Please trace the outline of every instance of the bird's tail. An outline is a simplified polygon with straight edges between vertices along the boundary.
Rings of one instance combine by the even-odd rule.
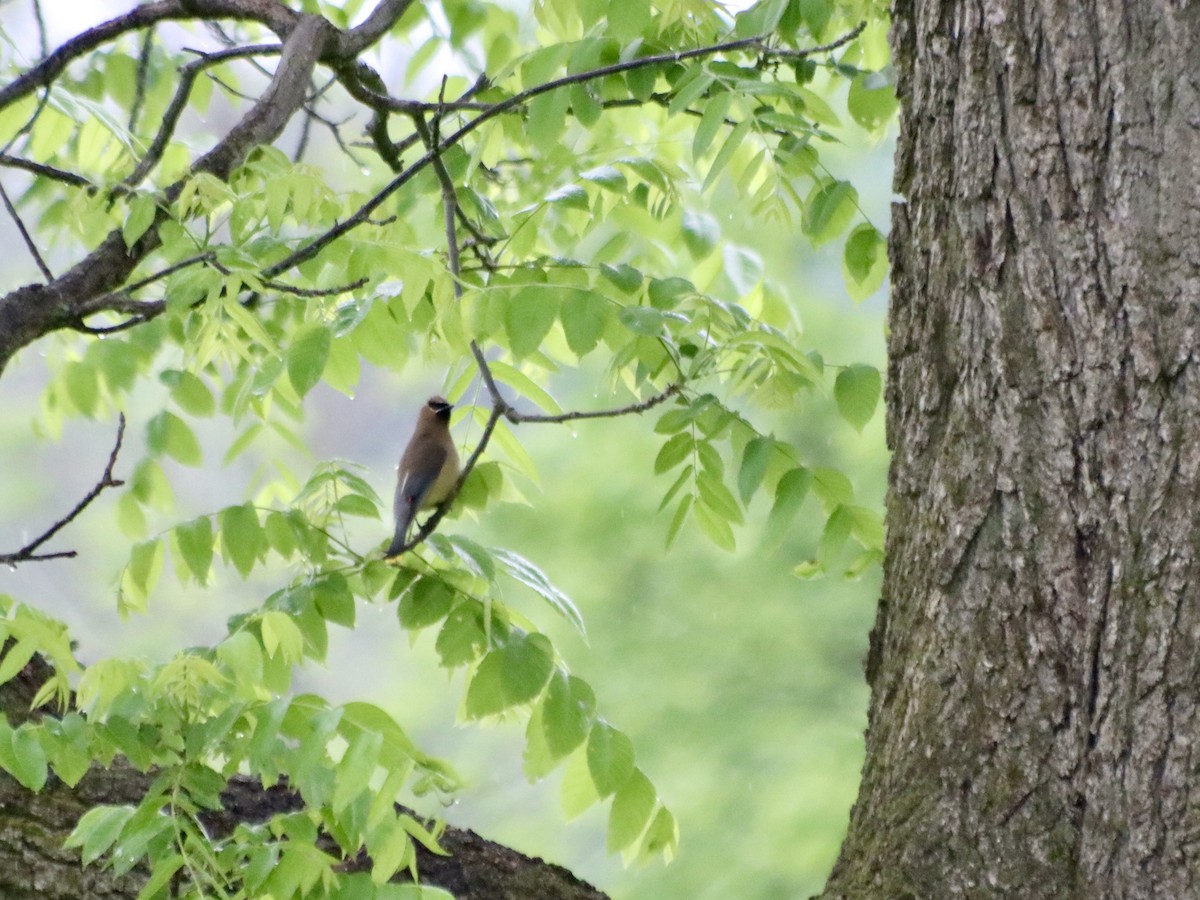
[[[390,559],[397,556],[407,540],[408,533],[416,513],[415,506],[409,506],[402,515],[397,518],[395,533],[391,543],[384,555],[384,559]]]

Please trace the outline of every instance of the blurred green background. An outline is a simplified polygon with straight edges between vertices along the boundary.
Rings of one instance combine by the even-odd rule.
[[[423,808],[506,844],[566,866],[619,899],[797,898],[819,890],[837,853],[860,772],[867,694],[861,667],[880,583],[877,569],[857,581],[796,579],[791,568],[812,555],[823,521],[811,497],[781,550],[768,556],[755,550],[768,507],[760,497],[730,556],[687,527],[671,551],[663,549],[667,520],[655,510],[672,478],[653,476],[653,460],[663,439],[652,433],[653,417],[561,426],[522,426],[518,435],[540,468],[541,483],[528,504],[489,508],[479,522],[454,517],[442,527],[527,555],[576,601],[587,621],[587,643],[543,607],[514,592],[511,602],[551,634],[569,666],[596,687],[599,713],[632,737],[641,765],[679,820],[683,840],[675,863],[627,869],[605,853],[603,806],[565,825],[557,797],[561,772],[532,787],[521,773],[523,730],[517,721],[495,728],[457,724],[464,686],[437,667],[430,634],[411,641],[396,623],[394,605],[359,608],[359,628],[334,633],[327,666],[302,672],[296,690],[318,690],[333,700],[374,700],[392,711],[424,749],[447,758],[463,775],[467,787],[451,806]],[[145,616],[123,621],[116,614],[116,583],[129,546],[113,522],[118,491],[109,491],[46,550],[77,549],[79,558],[20,567],[0,574],[0,590],[67,620],[85,663],[118,652],[161,661],[183,647],[220,637],[227,616],[250,608],[293,576],[289,570],[243,582],[227,571],[208,590],[182,589],[167,571]],[[221,466],[232,433],[218,422],[196,422],[207,460],[200,470],[165,463],[175,499],[151,531],[243,499],[272,454],[284,458],[302,481],[316,460],[336,457],[362,464],[380,495],[390,498],[395,462],[423,398],[443,387],[441,367],[397,373],[366,371],[353,400],[320,386],[308,397],[302,435],[311,457],[282,442]],[[69,422],[61,435],[41,435],[36,424],[48,365],[64,346],[46,341],[25,351],[0,380],[0,547],[12,550],[65,513],[97,480],[111,447],[115,421]],[[840,278],[840,242],[814,251],[782,228],[727,236],[762,253],[769,277],[788,290],[804,332],[803,344],[835,364],[884,363],[883,293],[857,306],[847,299]],[[831,397],[832,373],[825,391],[784,412],[746,411],[760,428],[799,443],[807,465],[832,464],[851,474],[860,504],[882,507],[887,461],[880,410],[860,435],[838,418]],[[855,182],[869,218],[887,229],[892,141],[846,147],[831,157],[836,176]],[[129,432],[117,475],[127,475],[141,452],[145,424],[164,404],[165,388],[141,387],[128,408]],[[551,386],[565,409],[609,405],[590,373],[569,373]],[[390,522],[353,522],[354,544],[365,553],[386,538]],[[36,277],[23,259],[13,259],[5,287]],[[479,432],[463,426],[456,434],[469,449]]]

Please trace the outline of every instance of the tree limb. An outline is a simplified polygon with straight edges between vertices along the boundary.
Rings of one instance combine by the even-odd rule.
[[[125,482],[113,478],[113,472],[122,444],[126,421],[123,412],[119,416],[115,443],[100,479],[69,513],[36,538],[14,553],[0,554],[0,564],[14,567],[20,562],[45,560],[57,558],[74,558],[77,554],[75,550],[44,554],[36,554],[36,550],[72,521],[107,488],[121,486]]]

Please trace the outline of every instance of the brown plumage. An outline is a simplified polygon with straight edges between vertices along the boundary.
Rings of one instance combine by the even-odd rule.
[[[429,399],[420,411],[416,428],[400,459],[398,470],[398,483],[394,501],[395,533],[385,558],[395,557],[407,540],[407,536],[418,510],[435,506],[444,501],[457,480],[460,470],[459,456],[449,429],[449,422],[452,405],[443,398],[436,396]]]

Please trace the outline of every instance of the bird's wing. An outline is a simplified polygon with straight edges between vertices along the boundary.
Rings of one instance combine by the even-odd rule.
[[[441,447],[427,448],[428,457],[420,471],[415,471],[401,463],[402,474],[398,483],[394,501],[394,511],[398,524],[405,515],[410,519],[421,506],[422,502],[439,475],[446,459],[446,450]]]

